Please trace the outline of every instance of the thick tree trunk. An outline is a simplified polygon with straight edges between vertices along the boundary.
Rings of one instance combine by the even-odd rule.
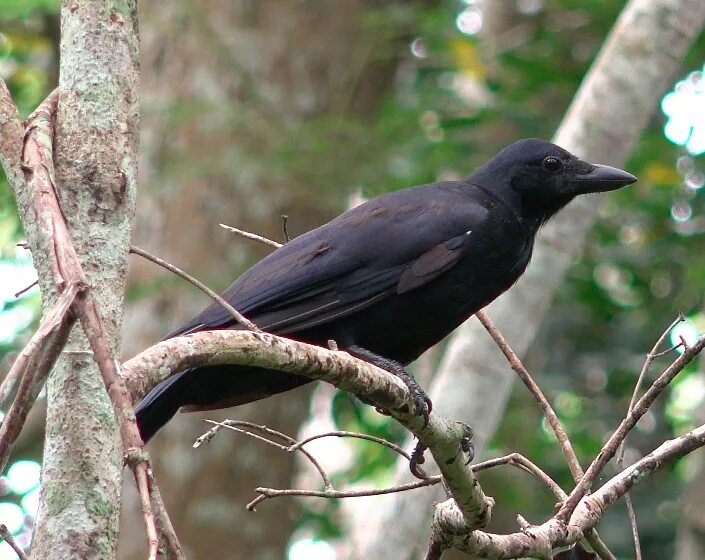
[[[299,171],[296,138],[305,143],[315,131],[311,123],[372,119],[394,78],[396,61],[389,53],[404,52],[398,46],[406,34],[401,28],[384,35],[366,25],[369,8],[377,3],[360,0],[297,2],[278,0],[263,2],[216,0],[194,6],[190,3],[152,2],[142,5],[143,67],[143,109],[141,179],[143,183],[135,232],[136,243],[195,274],[214,289],[224,289],[253,257],[263,256],[269,249],[220,229],[218,223],[232,224],[282,241],[281,213],[290,215],[289,228],[294,236],[324,222],[344,206],[345,189],[354,184],[346,150],[336,149],[329,129],[321,128],[321,144],[332,147]],[[190,445],[207,428],[201,418],[234,418],[259,422],[295,434],[308,412],[307,388],[224,412],[178,416],[150,444],[158,480],[176,528],[189,558],[283,558],[298,513],[297,503],[263,504],[254,515],[243,508],[259,485],[289,487],[294,465],[292,457],[241,436],[223,432],[212,444],[194,451]],[[133,257],[131,283],[147,295],[126,307],[125,357],[153,343],[205,305],[208,301],[191,286]],[[121,557],[139,557],[144,547],[136,498],[132,491],[126,495]],[[318,173],[318,166],[330,159],[338,164],[337,184],[326,184]],[[284,150],[292,150],[291,159],[281,159]]]
[[[60,92],[55,134],[55,163],[59,198],[75,245],[114,349],[119,349],[123,298],[127,269],[126,262],[135,204],[138,142],[139,40],[137,30],[136,1],[114,3],[62,1],[62,22]],[[115,557],[119,522],[122,458],[119,432],[110,402],[82,330],[77,326],[48,381],[47,426],[42,473],[42,493],[32,553],[35,559],[100,559]],[[27,231],[39,274],[44,310],[52,306],[56,299],[50,271],[42,267],[42,258]]]
[[[621,165],[629,154],[680,63],[703,26],[705,4],[697,0],[632,0],[625,8],[582,85],[555,137],[556,142],[585,159],[615,165]],[[453,335],[430,393],[437,410],[451,418],[468,422],[474,427],[476,455],[481,456],[503,415],[514,379],[514,374],[479,322],[472,318]],[[529,347],[549,307],[552,295],[581,246],[587,231],[596,218],[596,200],[584,196],[563,212],[539,234],[531,265],[519,283],[488,308],[488,313],[519,355],[524,354]],[[352,527],[363,524],[384,527],[383,531],[369,532],[359,538],[360,558],[416,558],[426,546],[426,538],[409,539],[409,535],[427,534],[432,503],[440,498],[432,491],[384,496],[380,519],[367,509],[349,519]],[[405,479],[407,467],[399,465],[399,479]]]

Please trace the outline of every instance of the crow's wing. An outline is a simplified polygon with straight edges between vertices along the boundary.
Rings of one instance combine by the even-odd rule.
[[[489,203],[487,194],[466,183],[447,182],[394,192],[365,203],[322,226],[294,239],[269,255],[238,278],[222,295],[225,299],[264,330],[284,334],[321,324],[354,313],[394,293],[403,293],[423,285],[454,265],[473,238],[468,232],[481,230],[480,224],[487,218]],[[234,320],[215,302],[191,321],[168,337],[204,330],[234,327]]]

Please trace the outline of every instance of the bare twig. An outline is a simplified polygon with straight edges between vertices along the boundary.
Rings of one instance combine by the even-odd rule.
[[[576,507],[609,460],[615,455],[618,447],[629,432],[646,412],[654,401],[668,385],[673,378],[705,348],[705,336],[699,339],[694,345],[689,347],[655,380],[647,391],[635,404],[631,413],[627,415],[602,448],[585,473],[584,477],[580,481],[561,508],[556,517],[561,522],[566,523]]]
[[[385,439],[367,434],[347,431],[331,431],[314,435],[301,440],[289,448],[288,451],[294,451],[306,444],[321,438],[334,437],[343,437],[359,439],[370,441],[389,448],[408,460],[412,457],[403,449],[397,445]]]
[[[124,461],[130,468],[133,472],[138,492],[147,534],[149,551],[149,560],[156,560],[159,544],[159,537],[157,531],[155,514],[152,508],[152,503],[149,476],[149,457],[144,450],[134,447],[126,450],[124,457]]]
[[[21,296],[26,293],[34,287],[38,285],[38,280],[36,280],[24,288],[15,293],[13,297],[18,298]]]
[[[631,413],[638,397],[643,382],[653,361],[657,358],[673,350],[679,345],[659,353],[659,349],[672,329],[677,325],[685,320],[685,316],[680,312],[678,317],[665,329],[648,354],[639,375],[631,397],[628,409],[627,414]],[[631,528],[635,551],[635,560],[642,560],[642,554],[635,512],[630,494],[628,493],[624,496]],[[627,436],[625,436],[617,451],[616,460],[618,469],[622,471]]]
[[[160,531],[159,532],[164,542],[164,547],[168,552],[167,560],[186,560],[185,556],[173,526],[169,517],[151,468],[147,472],[152,500],[154,510]]]
[[[583,497],[566,522],[562,521],[555,516],[541,525],[520,532],[503,535],[492,534],[479,530],[468,532],[460,514],[451,499],[439,504],[434,511],[433,529],[434,539],[439,540],[445,548],[453,547],[476,556],[511,558],[523,557],[550,558],[551,551],[557,547],[570,546],[579,540],[580,536],[598,523],[606,511],[610,507],[635,485],[648,478],[649,474],[673,460],[686,455],[696,449],[705,445],[705,424],[680,437],[665,442],[651,453],[615,476],[592,494]]]
[[[288,243],[290,240],[290,236],[288,230],[288,222],[289,216],[285,214],[281,215],[282,221],[282,227],[285,243]]]
[[[474,472],[477,472],[497,466],[502,465],[507,465],[516,467],[530,474],[536,478],[542,483],[562,502],[567,496],[565,492],[552,478],[539,467],[524,456],[518,453],[511,453],[511,454],[482,462],[471,466]]]
[[[243,237],[260,242],[273,247],[278,248],[282,246],[282,244],[253,233],[247,232],[234,227],[223,224],[219,224],[220,226],[228,231],[235,233]]]
[[[186,280],[205,293],[228,312],[235,321],[253,331],[261,331],[257,326],[242,315],[238,311],[219,295],[204,284],[192,276],[171,264],[157,257],[138,247],[131,245],[130,252],[138,255],[164,268]]]
[[[320,491],[304,489],[278,489],[262,487],[255,488],[260,495],[247,505],[248,510],[253,511],[257,505],[266,499],[287,496],[318,497],[322,498],[335,499],[375,496],[407,491],[437,484],[442,482],[441,476],[435,476],[421,480],[386,488],[359,490],[351,490],[337,491],[333,489]]]
[[[14,537],[5,524],[0,524],[0,537],[2,537],[15,552],[18,556],[19,560],[29,560],[28,556],[27,556],[23,550],[14,539]]]
[[[551,405],[520,359],[516,354],[485,312],[481,310],[475,314],[509,362],[511,367],[518,375],[538,403],[545,417],[561,447],[572,475],[576,483],[581,479],[584,473],[575,453],[569,438]],[[592,529],[585,534],[586,540],[599,556],[604,560],[617,560],[601,539],[596,530]],[[563,500],[567,497],[563,492],[563,497],[558,499]]]
[[[0,426],[0,473],[4,469],[12,448],[24,425],[26,418],[63,347],[75,320],[70,314],[71,308],[78,294],[78,285],[72,284],[63,292],[54,308],[43,318],[39,328],[16,359],[2,386],[2,402],[4,402],[16,380],[20,380],[18,390],[12,403]]]
[[[515,371],[537,401],[547,421],[551,427],[560,445],[574,479],[579,480],[584,474],[571,443],[558,417],[543,393],[502,335],[484,311],[480,310],[475,314],[510,363],[511,368]]]
[[[57,303],[54,308],[47,313],[41,321],[38,329],[17,357],[8,373],[0,386],[0,406],[4,406],[8,398],[12,392],[17,381],[27,369],[27,363],[39,350],[45,343],[47,338],[56,328],[59,324],[68,314],[74,298],[77,293],[75,287],[72,291],[67,291]]]
[[[295,444],[296,440],[283,433],[268,427],[245,421],[226,420],[222,422],[218,422],[211,420],[204,420],[207,422],[214,425],[214,427],[196,440],[193,447],[198,447],[204,442],[210,441],[218,431],[223,428],[238,432],[254,438],[276,447],[284,451],[289,451],[291,445]],[[318,461],[307,450],[299,448],[298,450],[307,458],[318,472],[322,479],[326,489],[332,489],[332,483],[328,475]],[[267,435],[274,436],[286,442],[286,446],[260,435],[254,432],[263,433]]]
[[[639,393],[644,380],[654,360],[659,357],[677,348],[679,345],[668,349],[663,352],[659,352],[659,349],[671,331],[679,324],[685,320],[685,316],[680,312],[678,316],[662,333],[648,354],[639,375],[631,397],[628,409],[628,414],[632,411],[636,402]],[[624,452],[624,443],[623,441],[618,454],[618,463],[621,468]]]
[[[340,498],[363,497],[401,492],[437,484],[443,481],[440,475],[430,476],[423,480],[380,489],[355,490],[337,491],[332,488],[322,491],[302,489],[287,489],[257,488],[256,490],[260,495],[247,506],[249,510],[266,499],[284,496],[298,496],[331,498]],[[485,461],[471,466],[473,473],[503,465],[514,466],[534,476],[550,489],[560,500],[565,499],[567,495],[549,476],[536,465],[520,454],[514,453],[509,455]],[[353,438],[362,434],[351,433]],[[326,433],[320,436],[325,437]],[[299,445],[304,443],[299,441]]]

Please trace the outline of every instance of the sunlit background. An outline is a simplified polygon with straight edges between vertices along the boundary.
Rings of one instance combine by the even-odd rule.
[[[642,180],[631,190],[605,201],[600,222],[582,259],[570,274],[571,285],[558,297],[556,317],[565,319],[565,333],[555,335],[553,355],[537,360],[552,372],[566,368],[570,360],[561,358],[567,337],[580,329],[573,315],[601,322],[604,333],[596,344],[584,343],[573,375],[605,406],[605,391],[621,407],[633,386],[634,355],[621,367],[606,366],[599,345],[609,346],[608,358],[625,357],[628,349],[638,357],[649,351],[645,340],[634,333],[626,340],[623,327],[631,318],[651,334],[668,324],[680,310],[687,317],[670,335],[670,345],[694,341],[705,329],[701,295],[705,269],[685,247],[702,247],[705,224],[702,196],[705,143],[705,68],[696,64],[686,69],[664,98],[630,167]],[[384,165],[384,182],[401,186],[409,177],[458,177],[468,172],[466,153],[483,148],[476,141],[462,149],[466,129],[482,125],[485,113],[507,112],[514,102],[520,109],[509,117],[517,133],[550,135],[550,130],[535,123],[530,113],[541,104],[526,100],[508,84],[492,76],[479,48],[484,24],[482,3],[470,1],[448,2],[419,18],[418,31],[408,42],[410,61],[399,75],[398,110],[405,120],[414,114],[415,142],[422,137],[425,147],[401,143]],[[46,25],[56,23],[56,3],[47,1],[15,2],[0,0],[0,75],[7,81],[26,115],[48,90],[55,61]],[[23,239],[7,185],[1,184],[0,201],[0,370],[5,372],[38,320],[39,298],[36,287],[25,291],[36,279],[27,250],[17,245]],[[38,445],[27,456],[17,456],[0,481],[0,519],[24,547],[30,542],[39,489]],[[556,10],[567,9],[578,27],[588,25],[598,14],[540,0],[516,0],[516,16],[542,28],[529,38],[525,54],[509,51],[502,63],[508,66],[535,64],[551,54],[561,30],[555,18]],[[664,407],[665,425],[650,411],[638,426],[642,434],[666,436],[689,430],[705,395],[705,374],[696,366],[687,369],[673,384]],[[610,425],[588,393],[581,396],[580,386],[557,381],[552,391],[558,413],[578,435],[578,445],[592,450]],[[298,529],[289,549],[289,560],[334,560],[343,556],[330,521],[320,522],[320,517],[340,515],[327,505],[310,505],[310,514]],[[352,448],[337,441],[319,443],[315,449],[332,460],[328,466],[334,477],[344,477],[355,463]],[[588,63],[600,41],[592,37],[563,54],[579,65]],[[537,89],[561,68],[541,69],[517,87]],[[536,454],[549,453],[553,437],[545,428],[531,447]],[[308,422],[307,432],[334,429],[339,420],[331,416]],[[360,185],[367,194],[375,194],[380,186],[364,181],[341,186],[341,199]],[[673,522],[674,497],[661,503],[658,515]],[[0,560],[17,557],[6,543],[1,543]],[[633,254],[652,251],[654,266]],[[685,468],[677,466],[674,476],[684,481],[689,476]],[[574,79],[568,85],[546,86],[547,90],[578,87]],[[580,300],[578,314],[566,311],[574,300]],[[388,483],[391,474],[387,470],[375,480]],[[512,443],[496,443],[495,452],[504,449]],[[508,418],[507,431],[518,425]],[[622,3],[612,2],[612,15]],[[648,315],[648,306],[661,313]],[[598,29],[609,28],[607,20]],[[359,422],[379,422],[370,418]]]

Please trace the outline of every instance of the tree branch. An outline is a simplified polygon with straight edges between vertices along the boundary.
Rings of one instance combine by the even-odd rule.
[[[141,398],[155,385],[168,377],[172,372],[198,366],[228,364],[264,367],[328,382],[340,389],[364,397],[390,412],[393,417],[418,437],[420,442],[429,448],[454,498],[463,514],[468,529],[485,525],[489,519],[494,500],[485,496],[476,482],[471,470],[465,466],[466,460],[462,451],[463,441],[472,434],[464,424],[450,421],[432,412],[425,428],[423,418],[413,415],[413,405],[407,388],[397,377],[366,362],[356,359],[344,352],[334,351],[268,334],[245,331],[220,330],[202,332],[163,341],[123,364],[122,375],[134,400]]]
[[[4,471],[13,445],[22,430],[27,416],[65,344],[76,317],[71,316],[71,308],[78,294],[78,287],[72,284],[63,293],[52,312],[44,316],[37,331],[16,359],[3,384],[3,403],[11,387],[5,387],[19,378],[20,384],[14,399],[0,426],[0,472]]]
[[[18,110],[11,97],[10,93],[4,80],[0,76],[0,162],[10,183],[15,191],[21,187],[23,180],[21,166],[21,159],[22,141],[24,128],[19,116]]]
[[[140,248],[133,245],[130,248],[130,252],[138,255],[164,268],[186,280],[205,293],[215,302],[222,306],[231,316],[236,322],[253,331],[261,331],[258,327],[241,314],[225,300],[219,295],[197,279],[171,264],[155,256]]]
[[[570,441],[556,413],[538,385],[533,379],[521,361],[511,348],[500,332],[485,312],[482,310],[477,312],[476,316],[488,332],[507,359],[511,367],[515,371],[537,402],[543,414],[554,433],[560,445],[562,451],[566,459],[573,478],[577,481],[583,476],[583,471]]]
[[[584,477],[580,481],[561,508],[557,515],[558,519],[563,522],[567,521],[577,505],[609,461],[616,453],[619,446],[629,432],[646,412],[650,406],[677,374],[705,348],[705,335],[692,346],[686,349],[653,383],[643,396],[637,401],[632,410],[624,419],[602,448],[585,473]]]

